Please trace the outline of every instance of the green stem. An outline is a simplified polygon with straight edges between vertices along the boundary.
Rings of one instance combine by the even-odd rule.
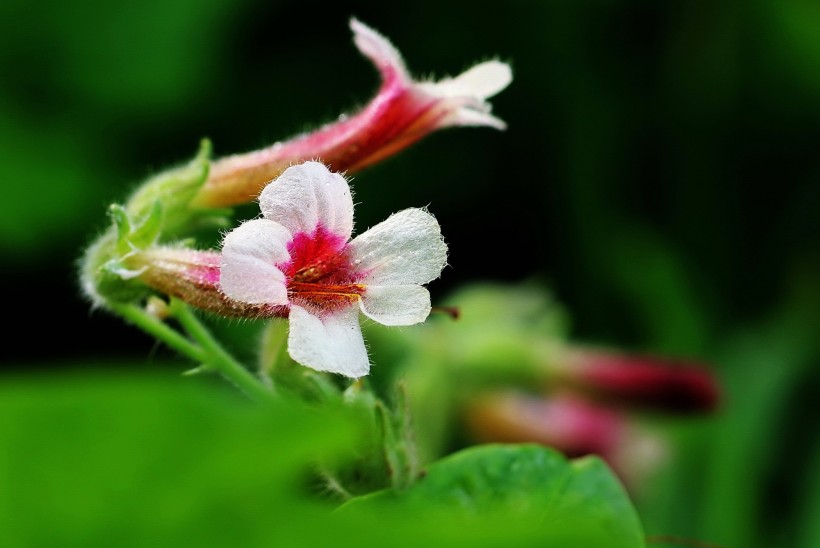
[[[259,373],[267,382],[271,382],[275,369],[282,366],[282,360],[287,357],[286,352],[288,332],[285,324],[276,320],[270,320],[263,330],[259,360]]]
[[[112,310],[121,316],[127,321],[163,342],[173,349],[197,362],[207,362],[207,356],[204,350],[170,327],[154,315],[146,311],[141,307],[131,304],[108,303]]]
[[[259,363],[259,374],[262,381],[266,386],[283,388],[297,391],[323,402],[338,401],[341,396],[339,389],[330,380],[325,373],[313,371],[308,368],[296,365],[287,353],[288,328],[286,323],[275,320],[271,320],[263,331]]]
[[[172,298],[170,304],[171,313],[180,323],[190,336],[200,344],[205,351],[206,356],[203,362],[208,368],[216,371],[253,399],[263,401],[272,398],[273,392],[228,353],[221,346],[186,304],[182,301]]]
[[[318,397],[325,402],[331,402],[340,401],[342,396],[339,390],[324,373],[311,371],[306,369],[302,374],[305,379],[312,383]]]

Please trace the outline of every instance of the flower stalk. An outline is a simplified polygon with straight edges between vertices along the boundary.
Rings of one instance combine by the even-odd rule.
[[[218,342],[184,302],[173,298],[168,307],[169,318],[176,319],[194,341],[183,335],[146,309],[133,304],[112,303],[113,310],[127,321],[163,342],[171,348],[195,362],[201,364],[198,368],[194,369],[197,373],[212,371],[218,373],[252,399],[259,401],[269,400],[273,393],[270,386],[266,386],[240,363],[235,360]]]
[[[170,311],[172,315],[201,347],[205,351],[206,359],[202,362],[205,368],[216,372],[229,381],[251,398],[258,401],[268,401],[273,394],[271,387],[265,385],[247,369],[227,352],[212,335],[211,333],[187,305],[178,299],[172,299],[170,303]]]

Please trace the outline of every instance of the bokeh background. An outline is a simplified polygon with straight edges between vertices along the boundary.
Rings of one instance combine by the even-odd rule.
[[[453,76],[475,62],[495,57],[513,65],[514,83],[491,101],[508,130],[458,128],[436,133],[398,156],[354,176],[358,226],[362,229],[405,207],[430,205],[450,246],[450,268],[430,287],[435,298],[474,280],[516,284],[537,278],[569,311],[576,340],[703,361],[713,367],[727,391],[722,413],[694,427],[681,427],[681,457],[638,503],[648,533],[677,535],[736,546],[818,546],[820,538],[820,445],[818,441],[820,378],[820,30],[820,7],[815,1],[514,1],[488,6],[463,1],[396,4],[368,2],[310,3],[245,0],[145,0],[131,3],[4,0],[0,8],[0,234],[5,296],[4,370],[18,374],[148,362],[164,351],[139,331],[88,307],[77,287],[76,262],[86,244],[105,226],[107,204],[122,200],[145,176],[192,157],[202,136],[212,139],[216,156],[256,149],[323,123],[368,101],[378,86],[377,72],[354,48],[347,22],[352,15],[385,34],[401,50],[413,75]]]

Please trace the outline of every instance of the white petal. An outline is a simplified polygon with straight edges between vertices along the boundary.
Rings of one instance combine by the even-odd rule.
[[[350,27],[354,33],[354,42],[362,54],[369,58],[378,68],[384,77],[394,75],[409,83],[410,78],[400,53],[386,37],[352,17]]]
[[[331,232],[348,240],[353,230],[353,204],[351,190],[346,180],[341,174],[330,172],[325,165],[319,162],[311,161],[287,168],[280,176],[265,187],[258,198],[263,217],[282,224],[294,234],[301,232],[312,233],[320,224]]]
[[[447,248],[442,238],[439,224],[432,215],[422,209],[410,208],[394,214],[386,220],[358,236],[349,244],[356,262],[358,271],[364,274],[362,282],[366,285],[399,285],[424,284],[438,277],[446,263]]]
[[[264,219],[256,219],[245,222],[228,234],[222,243],[222,256],[220,268],[220,287],[225,295],[235,300],[252,304],[287,304],[287,294],[284,274],[275,266],[290,259],[287,249],[287,244],[291,238],[290,232],[283,225]]]
[[[507,125],[504,121],[482,110],[478,110],[467,107],[463,107],[458,109],[454,112],[452,117],[448,119],[445,125],[450,126],[487,126],[502,130],[506,129]]]
[[[443,80],[437,83],[436,87],[440,95],[447,97],[467,96],[485,99],[495,95],[507,87],[512,82],[512,71],[508,64],[498,61],[488,61],[476,65],[454,78]]]
[[[360,378],[369,372],[369,361],[359,323],[359,307],[352,306],[320,318],[310,313],[300,306],[291,305],[289,320],[288,352],[296,362],[316,370],[340,374],[352,378]]]
[[[369,285],[360,302],[361,309],[366,316],[384,325],[392,326],[411,325],[423,322],[429,315],[431,308],[430,294],[425,288],[418,285],[386,286],[377,286]]]

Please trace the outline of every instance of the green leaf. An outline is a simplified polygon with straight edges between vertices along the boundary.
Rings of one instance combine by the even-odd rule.
[[[470,448],[451,455],[431,465],[424,477],[406,491],[389,490],[351,500],[339,510],[342,515],[378,514],[381,520],[412,516],[412,527],[418,530],[441,530],[447,522],[455,525],[457,541],[488,543],[531,542],[543,546],[577,547],[598,546],[611,548],[644,547],[644,535],[636,513],[620,482],[601,460],[592,456],[569,462],[558,452],[541,446],[525,444],[521,445],[487,445]]]
[[[126,372],[102,374],[75,368],[70,374],[21,378],[6,377],[0,385],[0,527],[4,546],[117,547],[168,546],[316,547],[337,546],[448,546],[493,547],[498,546],[643,547],[639,523],[619,483],[598,459],[568,462],[556,452],[536,446],[487,446],[464,450],[430,466],[425,477],[406,490],[385,492],[356,499],[334,512],[336,503],[323,496],[314,467],[328,457],[350,457],[361,448],[363,430],[344,409],[331,405],[318,409],[284,399],[272,405],[253,404],[213,378]]]
[[[285,401],[277,405],[253,405],[222,383],[211,384],[204,378],[134,374],[91,374],[77,369],[71,375],[4,380],[0,387],[0,534],[3,546],[263,546],[290,545],[302,530],[328,515],[332,506],[312,495],[308,487],[315,460],[327,453],[345,450],[359,436],[346,415],[338,410],[321,411]]]

